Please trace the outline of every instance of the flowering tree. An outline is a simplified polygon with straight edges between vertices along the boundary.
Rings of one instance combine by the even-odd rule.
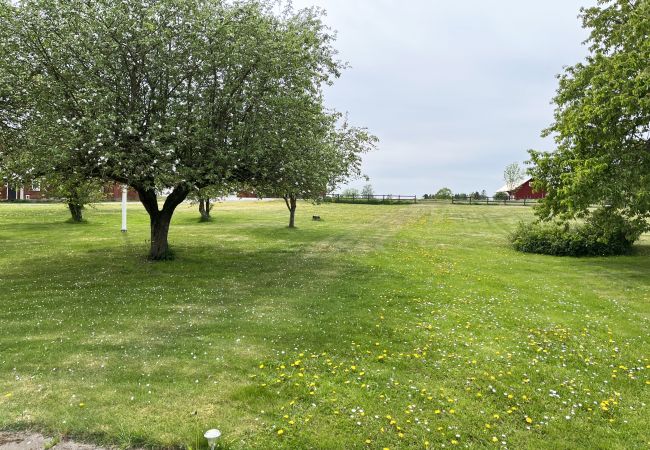
[[[134,187],[150,217],[151,233],[150,259],[164,259],[169,256],[168,233],[173,212],[192,190],[234,182],[248,182],[253,171],[242,162],[253,160],[261,135],[252,118],[268,114],[267,104],[279,90],[315,94],[339,72],[340,64],[334,59],[333,38],[313,10],[272,14],[272,1],[222,2],[218,0],[151,0],[134,2],[111,0],[25,0],[17,7],[3,6],[10,17],[1,24],[8,28],[5,37],[14,54],[7,66],[18,68],[12,84],[25,86],[10,93],[11,104],[29,104],[31,114],[17,119],[17,128],[28,135],[27,144],[58,172],[67,164],[87,176],[116,181]],[[162,190],[169,192],[161,206],[158,200]],[[18,153],[27,146],[16,146],[12,150]]]

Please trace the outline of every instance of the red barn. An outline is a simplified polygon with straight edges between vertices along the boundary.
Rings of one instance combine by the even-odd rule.
[[[532,187],[533,178],[528,178],[517,183],[512,187],[504,186],[496,192],[503,192],[507,193],[511,197],[509,198],[515,200],[534,199],[540,199],[546,197],[546,192],[542,191],[535,191]]]

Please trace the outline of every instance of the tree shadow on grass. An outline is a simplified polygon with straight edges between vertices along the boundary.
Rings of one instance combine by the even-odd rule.
[[[650,273],[650,242],[646,241],[635,244],[630,255],[602,257],[575,258],[579,267],[585,267],[594,272],[600,272],[609,277],[628,279],[636,283],[648,285],[648,273]]]
[[[252,246],[245,251],[236,246],[207,246],[200,255],[191,256],[198,245],[185,243],[179,246],[180,260],[161,264],[134,257],[134,248],[98,245],[87,251],[70,254],[62,247],[48,260],[29,258],[16,260],[2,275],[10,284],[10,294],[0,298],[1,316],[4,325],[0,333],[0,348],[7,350],[6,363],[0,370],[0,379],[11,379],[14,366],[21,373],[35,374],[41,383],[55,390],[57,385],[74,387],[85,377],[98,383],[97,389],[106,391],[136,389],[147,371],[147,382],[161,383],[168,389],[177,390],[172,381],[203,379],[212,374],[218,374],[231,382],[234,388],[220,393],[247,410],[246,398],[238,399],[249,385],[249,376],[261,359],[273,358],[279,350],[306,349],[317,351],[347,350],[344,342],[365,336],[374,325],[366,322],[369,298],[363,298],[361,291],[373,281],[362,276],[370,272],[361,259],[347,260],[343,266],[335,254],[321,253],[307,255],[305,248],[315,237],[306,235],[303,246],[288,249],[272,241],[267,247]],[[117,435],[92,429],[72,429],[72,436],[95,442],[115,442]],[[155,436],[127,435],[130,443],[138,445],[155,445]],[[384,335],[389,339],[398,338],[388,329]],[[189,395],[180,390],[173,395]],[[107,369],[98,368],[106,361]],[[192,352],[200,358],[192,360]],[[215,355],[227,355],[222,360]]]
[[[166,315],[178,305],[188,305],[205,309],[206,313],[229,315],[233,324],[220,324],[224,334],[237,334],[246,323],[255,324],[259,319],[285,317],[278,324],[279,329],[296,339],[310,327],[320,330],[306,339],[315,343],[325,341],[335,343],[340,336],[335,327],[323,328],[320,322],[324,314],[336,309],[353,310],[356,306],[343,297],[325,298],[342,286],[353,291],[364,284],[363,274],[370,273],[363,260],[358,258],[341,261],[339,248],[324,248],[314,252],[312,246],[322,244],[322,239],[326,234],[329,242],[346,241],[346,234],[312,229],[295,231],[267,226],[238,230],[242,234],[266,243],[265,245],[235,244],[226,241],[219,246],[199,240],[172,245],[177,255],[176,261],[150,263],[141,252],[144,246],[103,244],[75,250],[73,255],[62,247],[42,258],[17,259],[3,272],[2,278],[10,281],[13,293],[5,297],[10,308],[13,296],[23,297],[20,303],[24,311],[42,315],[54,310],[57,315],[67,310],[71,317],[113,314],[118,318],[125,314],[141,315],[143,327],[155,327],[157,313]],[[196,327],[205,327],[206,334],[212,331],[210,319],[197,321]],[[263,326],[253,334],[262,337],[268,330]],[[36,283],[33,274],[38,274]]]

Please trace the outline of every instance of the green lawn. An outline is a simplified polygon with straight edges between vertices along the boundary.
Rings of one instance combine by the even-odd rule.
[[[283,203],[224,203],[215,208],[213,223],[198,223],[198,213],[186,206],[176,213],[169,237],[178,259],[162,263],[147,262],[148,218],[139,204],[130,205],[130,233],[121,235],[119,205],[101,205],[87,212],[88,224],[71,225],[63,205],[0,205],[0,429],[35,429],[88,441],[129,446],[206,447],[200,436],[209,427],[223,430],[222,449],[330,449],[475,448],[649,448],[650,442],[650,238],[644,236],[635,256],[575,259],[519,254],[509,248],[505,237],[519,219],[533,219],[530,208],[442,205],[378,206],[356,205],[299,205],[296,231],[285,228],[289,216]],[[322,216],[323,222],[310,221],[312,213]]]

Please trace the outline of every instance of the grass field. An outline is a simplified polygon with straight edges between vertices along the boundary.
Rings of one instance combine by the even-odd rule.
[[[88,224],[70,225],[62,205],[0,205],[0,429],[35,429],[93,442],[130,446],[206,447],[201,433],[215,426],[223,432],[220,449],[317,449],[531,448],[650,448],[650,239],[645,235],[634,256],[578,259],[518,254],[508,247],[506,236],[519,219],[533,219],[529,208],[444,205],[377,206],[355,205],[298,205],[297,230],[285,229],[288,215],[283,202],[219,204],[212,223],[198,223],[198,213],[184,206],[175,216],[169,238],[178,258],[172,262],[147,262],[148,220],[140,204],[130,204],[130,231],[120,235],[119,205],[101,205],[87,212]],[[312,213],[322,216],[322,222],[310,221]]]

